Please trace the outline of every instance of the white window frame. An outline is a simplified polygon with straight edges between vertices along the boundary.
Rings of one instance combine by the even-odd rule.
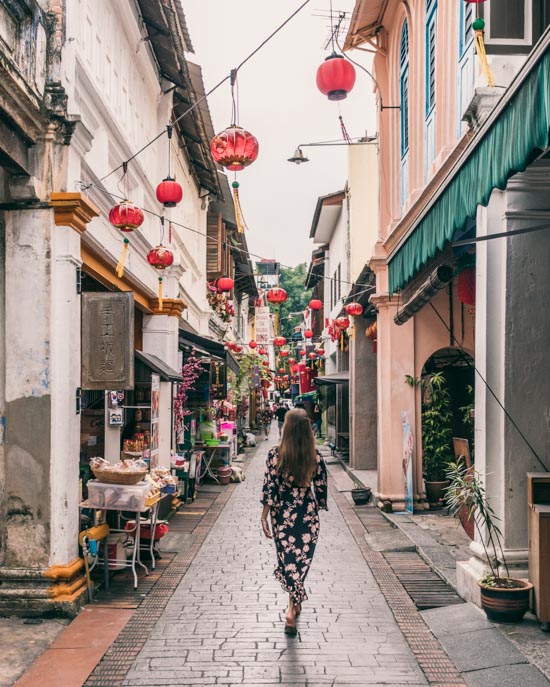
[[[485,28],[485,41],[488,45],[519,46],[528,46],[532,45],[533,39],[533,21],[532,0],[524,0],[524,18],[525,34],[524,39],[491,38],[491,6],[494,1],[498,2],[501,0],[487,0],[484,10]]]

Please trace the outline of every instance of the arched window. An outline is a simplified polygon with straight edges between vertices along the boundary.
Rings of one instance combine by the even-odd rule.
[[[400,63],[399,67],[400,81],[400,101],[401,105],[400,114],[400,129],[401,183],[400,200],[402,208],[408,194],[409,180],[409,40],[408,23],[405,19],[402,29],[400,45]]]
[[[436,64],[437,42],[437,0],[426,0],[426,43],[425,47],[426,59],[425,111],[425,173],[426,177],[430,165],[433,161],[435,157],[436,135]]]

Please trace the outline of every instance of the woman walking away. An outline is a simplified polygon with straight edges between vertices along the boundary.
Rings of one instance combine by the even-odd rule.
[[[319,533],[319,509],[327,510],[327,477],[325,463],[316,449],[312,428],[307,413],[299,408],[286,413],[280,445],[268,453],[261,501],[263,505],[261,524],[266,537],[275,541],[278,563],[274,574],[289,595],[289,602],[285,622],[285,633],[292,635],[297,633],[296,620],[300,613],[302,602],[308,599],[304,585],[312,561]],[[268,521],[268,513],[271,521],[271,529]]]

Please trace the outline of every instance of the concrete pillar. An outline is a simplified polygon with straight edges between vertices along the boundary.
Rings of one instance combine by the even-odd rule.
[[[377,355],[373,350],[372,342],[365,337],[364,331],[365,327],[364,320],[357,318],[354,330],[354,335],[350,343],[350,464],[352,468],[364,470],[375,470],[377,466]]]
[[[550,320],[545,315],[548,305],[548,265],[550,261],[550,235],[544,231],[477,244],[476,365],[496,396],[504,405],[514,423],[509,419],[480,378],[476,378],[476,406],[475,453],[476,468],[483,475],[491,505],[499,518],[504,541],[504,551],[511,576],[527,577],[528,551],[526,473],[545,470],[517,429],[521,431],[547,468],[550,469],[550,438],[548,433],[550,410],[547,380],[550,374],[550,361],[547,351],[550,334]],[[535,163],[524,173],[513,176],[504,192],[494,191],[487,209],[478,209],[477,234],[482,235],[549,223],[550,203],[547,190],[550,182],[550,169],[547,163]],[[482,543],[477,534],[471,548],[473,555],[469,562],[458,564],[457,579],[460,593],[478,603],[479,595],[476,582],[486,571]]]
[[[85,590],[82,573],[83,561],[78,558],[78,485],[80,421],[76,411],[76,391],[80,384],[80,298],[77,293],[77,268],[80,264],[80,233],[97,211],[78,194],[52,194],[51,206],[6,212],[5,327],[5,511],[1,514],[6,527],[0,576],[0,611],[13,613],[73,612]]]
[[[158,300],[153,301],[154,314],[143,316],[143,351],[155,355],[176,371],[178,371],[178,349],[179,319],[185,306],[182,300],[171,298],[167,298],[162,300],[162,308]],[[159,429],[159,464],[169,467],[172,425],[172,383],[161,381],[160,388]]]

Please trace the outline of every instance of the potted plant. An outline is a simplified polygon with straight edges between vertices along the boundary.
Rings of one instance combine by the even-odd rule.
[[[452,432],[452,419],[451,396],[447,388],[443,372],[437,372],[422,383],[424,398],[422,406],[422,427],[423,471],[428,502],[432,504],[440,503],[445,495],[445,490],[449,483],[446,474],[449,463],[454,459],[451,448]]]
[[[370,487],[366,487],[358,482],[354,482],[354,487],[351,491],[352,498],[356,506],[357,505],[363,505],[367,504],[371,497],[372,491]]]
[[[447,473],[450,483],[446,491],[446,501],[450,511],[456,517],[462,509],[467,509],[468,519],[473,521],[483,548],[489,571],[478,583],[481,591],[481,605],[489,620],[496,622],[519,622],[529,607],[530,593],[533,588],[533,583],[510,577],[502,546],[502,534],[496,523],[500,520],[487,500],[486,490],[481,480],[481,475],[473,468],[468,468],[461,460],[449,464]]]

